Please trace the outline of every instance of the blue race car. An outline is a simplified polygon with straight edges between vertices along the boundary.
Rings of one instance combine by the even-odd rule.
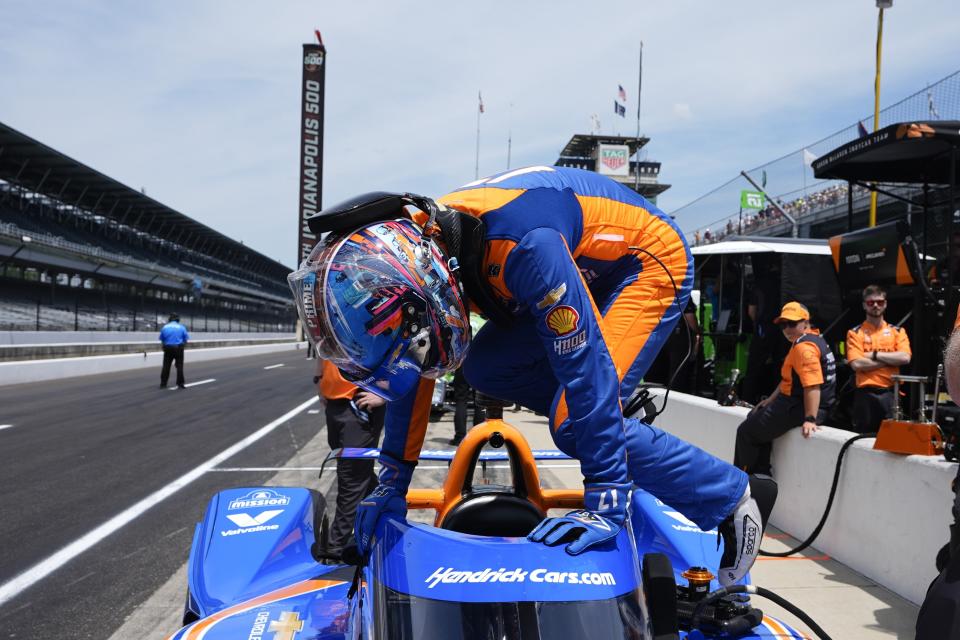
[[[379,522],[371,555],[353,564],[324,564],[320,561],[326,533],[325,503],[320,493],[306,488],[268,487],[229,489],[214,496],[195,532],[190,557],[184,625],[169,640],[197,640],[456,639],[620,638],[662,640],[673,638],[806,638],[787,624],[762,614],[741,596],[713,591],[718,585],[708,569],[718,567],[720,556],[716,532],[704,532],[678,513],[641,490],[634,493],[630,524],[612,541],[574,557],[562,547],[528,542],[525,537],[551,508],[582,508],[582,490],[542,489],[533,454],[520,432],[496,418],[472,429],[453,456],[442,489],[412,489],[407,496],[410,509],[435,509],[435,527],[388,517]],[[478,465],[497,458],[509,460],[512,486],[473,484]],[[372,455],[371,449],[338,455]],[[542,457],[563,457],[557,452],[545,452]]]

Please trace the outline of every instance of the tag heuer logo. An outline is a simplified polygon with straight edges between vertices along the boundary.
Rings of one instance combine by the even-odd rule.
[[[323,53],[319,51],[311,51],[306,54],[304,58],[304,65],[309,71],[313,71],[317,68],[323,65],[324,59]]]
[[[624,153],[618,150],[613,151],[603,151],[601,158],[601,162],[606,166],[612,170],[618,169],[626,164],[627,160]]]

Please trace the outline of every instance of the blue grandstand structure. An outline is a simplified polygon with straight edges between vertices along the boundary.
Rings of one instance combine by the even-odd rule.
[[[149,331],[161,326],[170,312],[178,312],[194,331],[293,331],[295,318],[285,277],[291,269],[0,122],[0,330],[74,330]]]

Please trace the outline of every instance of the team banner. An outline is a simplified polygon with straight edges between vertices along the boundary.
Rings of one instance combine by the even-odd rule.
[[[323,129],[325,72],[326,49],[322,44],[303,44],[302,98],[300,160],[299,224],[298,265],[308,257],[318,238],[308,227],[307,218],[320,210],[322,197]]]

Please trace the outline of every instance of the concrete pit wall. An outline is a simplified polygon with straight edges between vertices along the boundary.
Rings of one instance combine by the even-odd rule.
[[[948,541],[953,497],[950,487],[957,470],[957,463],[947,463],[942,456],[908,456],[873,450],[873,438],[854,442],[845,455],[834,504],[825,526],[812,546],[916,604],[921,604],[930,582],[937,576],[934,564],[935,553]],[[801,541],[811,533],[824,512],[839,451],[845,441],[857,434],[824,426],[808,440],[796,428],[773,443],[773,472],[779,485],[779,497],[771,519],[772,524]],[[736,429],[749,412],[742,408],[718,406],[715,401],[671,391],[665,412],[657,419],[657,425],[727,461],[732,461]]]
[[[82,357],[55,358],[23,361],[0,362],[0,386],[46,381],[63,378],[146,368],[160,369],[162,365],[163,351],[146,351],[142,350],[136,353]],[[227,346],[190,349],[187,357],[189,362],[223,359],[267,353],[298,350],[306,353],[306,343],[289,340],[284,342],[237,346]]]

